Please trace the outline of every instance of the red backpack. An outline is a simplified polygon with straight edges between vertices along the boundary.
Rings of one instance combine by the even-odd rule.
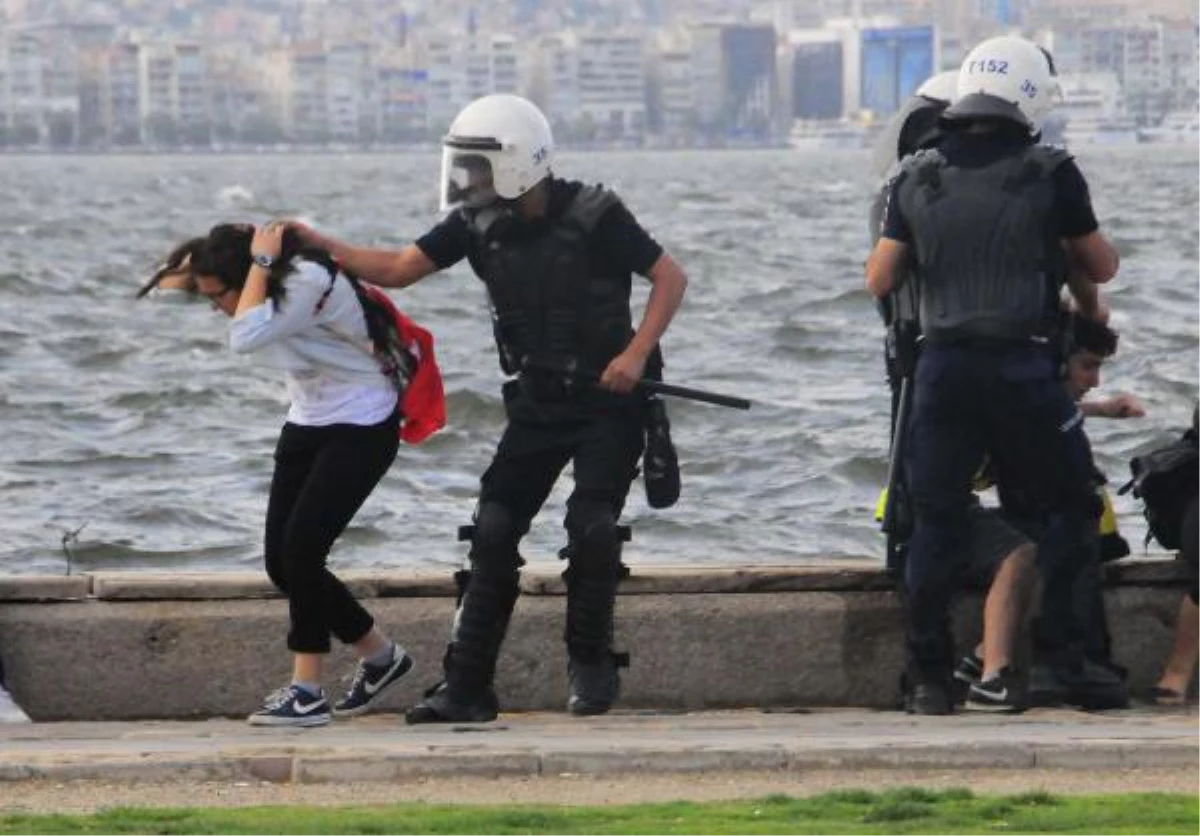
[[[387,312],[396,340],[384,351],[376,344],[375,353],[385,373],[396,383],[399,392],[398,405],[402,418],[399,434],[402,440],[410,444],[418,444],[446,425],[446,410],[443,381],[434,353],[434,341],[431,333],[418,325],[400,310],[386,293],[373,286],[352,283],[362,290],[362,295]]]

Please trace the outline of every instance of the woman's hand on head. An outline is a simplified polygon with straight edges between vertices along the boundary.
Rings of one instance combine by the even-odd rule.
[[[282,251],[283,235],[288,226],[285,221],[275,220],[256,228],[251,244],[251,255],[265,255],[273,259],[278,258]]]

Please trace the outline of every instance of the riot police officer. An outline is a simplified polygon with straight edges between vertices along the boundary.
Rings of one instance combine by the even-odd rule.
[[[659,372],[658,344],[681,301],[688,281],[683,271],[609,189],[553,177],[554,145],[548,121],[534,104],[516,95],[494,94],[469,103],[455,118],[444,141],[441,185],[444,220],[411,245],[397,251],[356,248],[301,227],[301,233],[329,251],[349,269],[386,287],[404,287],[466,258],[488,291],[501,366],[510,379],[502,387],[508,421],[491,464],[483,475],[462,594],[444,664],[445,678],[406,714],[409,723],[490,721],[500,709],[492,686],[497,658],[518,593],[519,544],[565,466],[573,462],[574,484],[564,524],[568,533],[566,640],[571,691],[567,708],[576,715],[604,714],[619,695],[618,656],[612,650],[614,602],[621,569],[619,518],[643,448],[647,400],[632,393],[639,378]],[[630,309],[631,274],[644,275],[653,284],[641,322],[635,330]],[[599,385],[585,382],[591,372]]]
[[[1062,678],[1077,682],[1102,674],[1089,668],[1083,656],[1083,628],[1070,596],[1075,576],[1092,562],[1100,509],[1091,482],[1091,457],[1079,410],[1059,381],[1060,291],[1066,284],[1084,315],[1099,314],[1096,285],[1109,281],[1117,271],[1117,253],[1099,231],[1085,181],[1069,154],[1034,141],[1059,91],[1049,56],[1032,42],[1008,35],[983,42],[968,55],[960,69],[956,101],[942,114],[945,137],[933,148],[909,157],[890,186],[880,238],[866,265],[866,288],[879,299],[889,295],[903,276],[916,283],[923,352],[916,373],[905,465],[915,520],[905,571],[908,617],[907,709],[918,714],[950,713],[953,645],[948,622],[954,572],[966,530],[972,476],[984,455],[991,455],[1000,477],[1038,492],[1047,524],[1038,545],[1045,583],[1044,614],[1055,627],[1054,664]]]

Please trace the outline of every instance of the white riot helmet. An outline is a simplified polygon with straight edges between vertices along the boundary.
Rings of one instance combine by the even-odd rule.
[[[948,104],[954,101],[957,97],[957,90],[960,70],[946,70],[928,78],[917,89],[914,95],[924,98],[932,102]]]
[[[935,133],[938,120],[945,109],[955,98],[959,74],[958,70],[948,70],[927,78],[896,113],[892,115],[874,144],[872,167],[877,177],[887,180],[896,161],[921,148]]]
[[[1002,118],[1024,125],[1032,135],[1040,132],[1043,118],[1063,96],[1050,54],[1029,40],[1015,36],[1000,36],[983,41],[967,55],[959,71],[956,102],[943,114],[946,119]]]
[[[492,94],[471,102],[456,116],[443,140],[443,160],[441,178],[441,210],[446,211],[459,207],[480,208],[500,199],[512,200],[524,194],[549,175],[553,151],[553,140],[549,123],[536,105],[524,98],[508,94]]]

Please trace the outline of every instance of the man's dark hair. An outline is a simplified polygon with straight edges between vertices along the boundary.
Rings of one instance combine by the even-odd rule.
[[[1105,324],[1072,313],[1071,320],[1072,341],[1071,339],[1072,352],[1088,351],[1101,357],[1110,357],[1116,353],[1118,342],[1118,334]]]

